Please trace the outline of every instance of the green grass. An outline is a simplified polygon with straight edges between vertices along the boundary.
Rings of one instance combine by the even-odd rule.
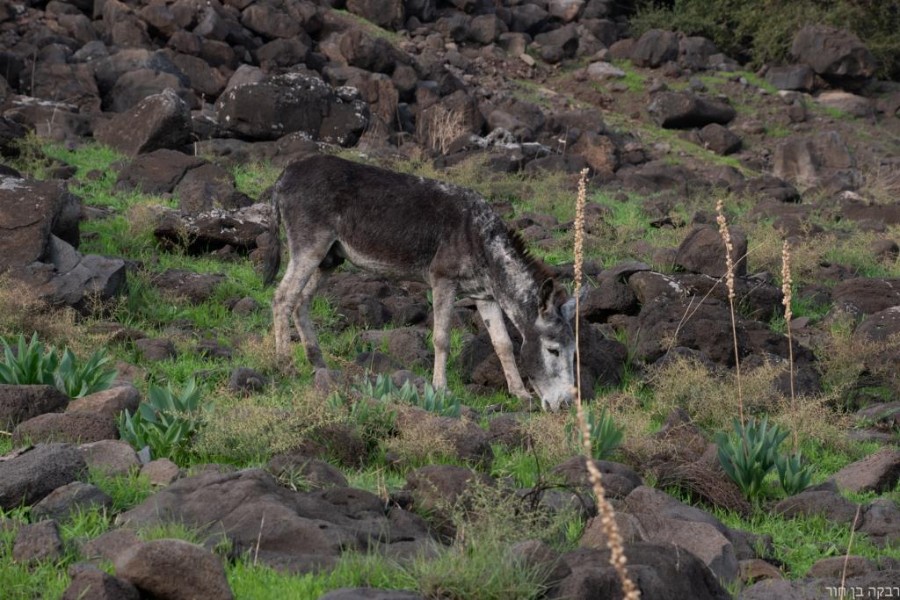
[[[773,541],[774,558],[783,563],[787,578],[795,579],[805,576],[812,565],[823,558],[842,556],[846,554],[851,534],[849,525],[835,524],[820,516],[801,517],[790,519],[762,511],[747,520],[732,512],[716,509],[712,513],[729,527],[771,536]],[[900,559],[900,548],[880,548],[860,534],[855,534],[852,545],[852,553],[876,561],[886,558]]]
[[[252,198],[262,201],[262,197],[265,191],[269,189],[274,184],[282,170],[268,163],[252,163],[250,164],[241,164],[234,167],[232,173],[235,179],[235,185],[236,189]]]
[[[625,77],[615,81],[625,85],[629,92],[636,93],[644,93],[646,86],[646,78],[634,68],[630,60],[624,59],[612,60],[614,66],[618,67],[625,73]]]
[[[494,451],[494,460],[492,464],[491,475],[498,479],[510,477],[518,487],[532,487],[547,481],[550,468],[556,465],[549,464],[533,451],[519,450],[508,450],[504,447],[496,444],[492,446]]]
[[[373,556],[346,554],[338,562],[335,568],[329,572],[319,574],[291,575],[281,573],[260,564],[254,564],[252,556],[247,556],[231,565],[227,569],[228,580],[236,598],[251,600],[280,600],[284,598],[316,598],[329,591],[344,587],[373,587],[385,589],[415,590],[418,586],[416,581],[398,564]]]

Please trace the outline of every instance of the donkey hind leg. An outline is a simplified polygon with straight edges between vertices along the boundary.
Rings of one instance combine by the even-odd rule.
[[[434,319],[433,336],[433,342],[435,353],[435,358],[433,374],[433,385],[436,389],[447,388],[446,366],[449,353],[450,341],[450,327],[456,290],[454,284],[448,280],[439,280],[433,284],[432,289]]]
[[[273,316],[276,350],[276,357],[286,366],[290,365],[290,320],[291,314],[299,311],[302,316],[304,309],[301,304],[306,286],[317,270],[322,259],[326,254],[333,240],[325,240],[299,252],[293,252],[284,276],[275,293],[273,303]]]
[[[512,342],[509,336],[504,320],[504,316],[499,304],[493,301],[480,300],[475,303],[489,333],[492,344],[500,360],[510,393],[523,400],[531,400],[532,396],[525,387],[515,362]]]
[[[314,295],[319,286],[323,283],[330,271],[320,267],[313,271],[302,292],[293,314],[294,323],[306,353],[307,359],[315,368],[325,368],[326,366],[309,313],[310,306]]]

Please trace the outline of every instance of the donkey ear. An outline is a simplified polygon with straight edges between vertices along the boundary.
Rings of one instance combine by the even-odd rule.
[[[574,297],[570,297],[560,308],[563,319],[567,322],[571,322],[575,316],[576,303],[576,299]]]
[[[561,313],[565,321],[571,322],[575,316],[576,304],[576,298],[573,296],[568,299],[560,308]],[[584,304],[588,290],[586,287],[582,287],[578,295],[578,304]]]
[[[546,279],[541,285],[539,292],[539,298],[540,312],[544,314],[554,310],[556,306],[555,299],[556,286],[553,279]]]

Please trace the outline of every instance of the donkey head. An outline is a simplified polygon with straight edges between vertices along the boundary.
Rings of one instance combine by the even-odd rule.
[[[564,299],[564,292],[556,288],[555,283],[551,280],[546,280],[541,287],[539,295],[539,306],[536,319],[530,332],[525,334],[520,356],[522,370],[528,377],[534,389],[541,398],[542,407],[547,410],[555,411],[572,401],[575,382],[574,357],[575,351],[575,341],[571,323],[575,313],[575,298]]]

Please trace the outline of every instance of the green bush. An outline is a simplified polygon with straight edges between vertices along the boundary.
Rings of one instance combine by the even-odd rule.
[[[329,403],[333,410],[346,411],[346,416],[349,421],[359,426],[362,437],[373,445],[377,445],[378,441],[394,433],[397,414],[381,401],[375,402],[365,398],[358,398],[347,403],[341,395],[334,393],[329,398]]]
[[[116,371],[108,367],[110,360],[103,349],[95,351],[87,362],[81,363],[69,348],[64,348],[61,353],[52,347],[45,347],[38,341],[36,332],[26,344],[24,335],[20,334],[17,340],[15,353],[6,339],[0,338],[3,348],[3,362],[0,362],[0,383],[20,385],[52,385],[71,398],[79,398],[109,388],[117,375]]]
[[[812,478],[812,471],[810,465],[803,463],[800,451],[789,456],[779,456],[776,460],[776,468],[781,485],[786,494],[790,496],[800,493],[808,487]]]
[[[385,402],[393,401],[415,406],[443,416],[458,417],[461,412],[461,404],[459,399],[455,397],[447,390],[436,390],[431,385],[426,383],[421,394],[408,380],[400,388],[394,384],[390,377],[379,374],[374,383],[368,378],[356,388],[360,394]]]
[[[900,4],[897,0],[803,0],[789,1],[767,0],[642,0],[631,22],[634,35],[639,35],[649,29],[656,28],[680,31],[689,35],[702,35],[712,40],[721,51],[742,61],[748,61],[757,67],[767,62],[783,62],[787,60],[794,34],[806,24],[822,23],[851,30],[860,37],[880,63],[879,76],[896,80],[900,74]]]
[[[202,414],[201,393],[192,377],[181,391],[174,390],[170,384],[164,388],[157,386],[150,386],[147,401],[141,404],[133,415],[127,408],[121,415],[118,423],[121,437],[139,451],[149,447],[152,458],[168,458],[177,463],[184,462],[189,456],[189,443],[202,424]]]
[[[760,422],[751,417],[745,425],[735,418],[733,425],[735,436],[731,437],[721,433],[717,436],[718,454],[719,461],[726,473],[740,488],[748,498],[755,499],[763,494],[765,477],[771,471],[779,457],[779,447],[789,433],[774,425],[770,427],[765,416]]]

